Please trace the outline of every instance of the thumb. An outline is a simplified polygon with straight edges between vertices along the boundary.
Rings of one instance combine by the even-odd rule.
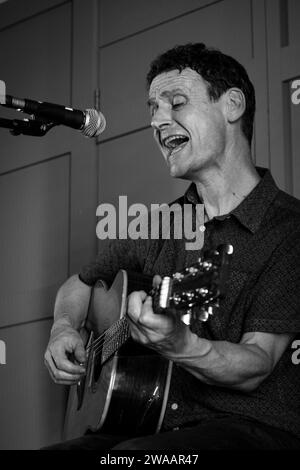
[[[85,363],[86,361],[86,352],[83,346],[83,345],[82,341],[78,341],[76,345],[75,346],[74,352],[74,356],[77,362],[81,363]]]
[[[161,276],[157,275],[156,274],[153,278],[153,279],[152,283],[154,288],[160,287],[158,286],[160,285],[162,280]]]

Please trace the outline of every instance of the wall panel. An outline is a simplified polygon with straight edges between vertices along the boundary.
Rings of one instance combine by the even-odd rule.
[[[19,97],[64,104],[71,105],[71,7],[68,3],[12,25],[0,32],[0,53],[1,73],[0,78],[6,82],[7,94]],[[8,171],[19,166],[38,161],[67,151],[67,142],[71,135],[71,131],[65,128],[53,128],[45,137],[11,136],[7,129],[0,128],[2,152],[0,162],[0,172]],[[1,118],[16,119],[22,119],[29,116],[23,113],[18,114],[15,110],[7,109],[1,106],[0,113]]]
[[[100,56],[99,60],[100,68],[99,82],[101,91],[103,112],[107,116],[108,124],[107,129],[102,139],[105,139],[143,127],[149,124],[149,117],[146,105],[145,78],[151,61],[155,58],[157,54],[176,44],[202,41],[215,47],[220,47],[225,53],[229,53],[238,59],[246,66],[251,62],[252,56],[251,17],[250,11],[251,1],[229,0],[211,5],[196,12],[155,28],[106,48],[100,50]],[[240,21],[235,21],[233,10]]]
[[[45,137],[37,138],[24,136],[12,137],[6,129],[0,129],[1,146],[0,167],[1,233],[1,254],[0,339],[7,342],[7,364],[0,367],[1,396],[0,411],[0,449],[37,448],[60,440],[64,415],[66,388],[53,384],[43,363],[44,354],[52,322],[54,298],[58,288],[71,273],[76,272],[96,253],[96,228],[97,178],[95,140],[85,138],[77,131],[62,126],[52,130]],[[0,41],[1,79],[6,81],[8,94],[66,105],[81,109],[94,107],[94,93],[97,81],[96,76],[97,0],[44,1],[30,0],[12,0],[0,5]],[[0,107],[0,117],[21,118],[27,115]]]
[[[0,329],[0,337],[6,344],[7,355],[6,364],[0,366],[1,385],[0,390],[0,417],[1,421],[0,432],[0,449],[37,449],[41,447],[61,440],[61,433],[66,397],[66,392],[65,388],[54,384],[51,380],[45,367],[43,359],[51,325],[49,320],[21,325],[16,327]]]
[[[32,166],[0,176],[0,202],[1,208],[0,257],[5,269],[0,271],[0,283],[3,290],[0,300],[0,306],[1,316],[0,325],[23,322],[52,315],[54,295],[58,287],[66,278],[68,274],[69,202],[69,155]]]
[[[113,204],[118,208],[119,195],[124,195],[128,196],[128,204],[138,203],[142,203],[146,205],[150,208],[151,203],[168,203],[182,195],[188,183],[181,180],[171,179],[166,165],[162,156],[158,150],[153,138],[151,129],[147,129],[112,141],[104,143],[99,146],[99,203],[108,202]]]
[[[299,56],[300,52],[300,40],[295,16],[299,13],[299,2],[290,1],[266,0],[267,12],[268,65],[269,89],[269,128],[270,150],[270,166],[277,182],[281,188],[299,197],[300,191],[298,158],[297,153],[298,143],[299,109],[292,104],[291,99],[292,91],[290,87],[292,80],[300,76]]]
[[[99,17],[99,44],[102,46],[106,44],[120,39],[125,36],[134,34],[145,29],[166,21],[170,21],[179,15],[183,15],[192,10],[201,8],[213,3],[217,3],[224,0],[172,0],[172,3],[168,0],[100,0]]]
[[[300,200],[300,161],[299,157],[300,141],[300,104],[296,105],[292,103],[291,98],[291,89],[293,93],[295,91],[291,87],[293,80],[286,83],[288,88],[286,95],[284,95],[288,103],[290,110],[290,119],[287,119],[286,125],[287,127],[287,131],[284,135],[285,143],[287,147],[286,158],[286,160],[291,160],[290,165],[290,179],[286,183],[291,185],[290,189],[292,194]],[[300,80],[300,75],[297,79]]]

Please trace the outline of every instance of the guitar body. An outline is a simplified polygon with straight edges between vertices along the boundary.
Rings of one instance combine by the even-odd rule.
[[[129,339],[108,359],[103,362],[104,346],[102,351],[100,336],[126,315],[127,286],[128,280],[126,271],[120,270],[109,291],[103,282],[98,282],[92,292],[88,315],[83,333],[86,343],[86,347],[89,351],[87,365],[87,375],[77,384],[70,387],[64,430],[64,439],[68,440],[82,436],[88,431],[96,432],[100,430],[104,433],[131,436],[136,436],[159,431],[164,416],[168,395],[171,376],[171,362]],[[97,349],[90,347],[96,343]],[[108,341],[105,335],[104,343]]]

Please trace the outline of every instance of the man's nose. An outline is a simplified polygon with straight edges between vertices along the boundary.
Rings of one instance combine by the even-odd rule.
[[[172,124],[172,113],[170,109],[166,107],[161,107],[156,110],[156,111],[151,121],[151,125],[153,129],[158,130],[160,130]]]

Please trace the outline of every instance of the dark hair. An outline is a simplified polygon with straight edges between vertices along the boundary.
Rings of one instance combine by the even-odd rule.
[[[208,95],[212,100],[217,101],[230,87],[237,87],[243,92],[246,100],[246,108],[242,120],[242,130],[251,146],[253,131],[253,125],[255,110],[255,91],[253,86],[244,67],[233,58],[216,49],[208,48],[202,43],[188,43],[190,44],[176,46],[160,55],[151,63],[149,71],[147,75],[147,84],[148,90],[153,79],[159,74],[177,69],[181,72],[184,68],[190,68],[200,74],[203,79],[208,83]]]

